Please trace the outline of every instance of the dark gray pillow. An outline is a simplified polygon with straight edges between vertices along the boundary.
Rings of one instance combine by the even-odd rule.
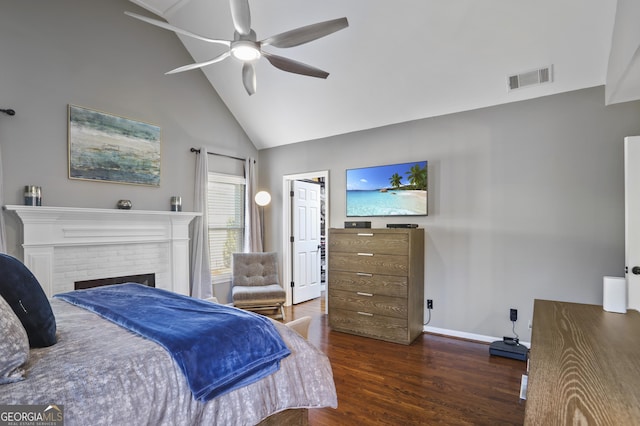
[[[38,281],[23,263],[8,255],[0,253],[0,294],[11,307],[21,322],[27,333],[31,347],[43,347],[50,346],[56,343],[56,322],[49,301]]]
[[[0,384],[12,383],[23,379],[24,372],[22,367],[28,359],[29,353],[29,346],[28,337],[26,332],[20,321],[4,298],[0,297]]]

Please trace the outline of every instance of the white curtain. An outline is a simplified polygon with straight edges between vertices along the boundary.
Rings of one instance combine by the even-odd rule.
[[[256,184],[255,161],[252,157],[245,160],[245,180],[246,184],[245,197],[245,227],[244,252],[263,252],[263,246],[261,231],[261,219],[259,215],[258,207],[254,201],[256,190]]]
[[[200,152],[197,156],[195,183],[194,212],[202,212],[202,216],[195,218],[193,222],[191,241],[191,296],[203,299],[208,298],[213,296],[208,238],[207,195],[208,171],[208,155],[205,147],[201,147]]]
[[[7,253],[6,235],[4,217],[4,211],[0,210],[0,248],[0,253]],[[2,160],[1,149],[0,152],[0,209],[4,206],[4,197],[3,188],[4,184],[3,177]]]

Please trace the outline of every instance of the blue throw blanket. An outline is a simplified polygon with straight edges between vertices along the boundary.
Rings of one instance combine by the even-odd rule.
[[[184,374],[195,399],[205,401],[256,381],[271,374],[280,368],[280,360],[291,354],[269,318],[237,309],[138,284],[127,283],[69,292],[53,296],[91,311],[131,331],[157,343],[167,349]]]

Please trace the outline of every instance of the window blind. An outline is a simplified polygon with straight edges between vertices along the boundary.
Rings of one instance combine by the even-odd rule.
[[[231,281],[231,253],[243,251],[244,227],[244,205],[245,183],[244,177],[210,172],[208,176],[207,202],[208,218],[208,231],[210,254],[210,264],[213,284]]]

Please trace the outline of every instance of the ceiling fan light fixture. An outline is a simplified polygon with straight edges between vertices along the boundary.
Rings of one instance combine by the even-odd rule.
[[[215,39],[199,35],[172,25],[167,22],[154,19],[126,11],[125,14],[139,20],[170,31],[205,42],[224,45],[228,49],[211,59],[179,67],[164,74],[171,74],[201,68],[219,62],[231,56],[242,62],[242,75],[243,83],[248,94],[253,95],[256,90],[256,73],[255,64],[263,55],[272,66],[286,72],[312,77],[326,79],[330,73],[288,58],[261,51],[262,46],[272,46],[278,48],[286,48],[298,46],[321,38],[345,28],[349,25],[346,17],[331,20],[309,25],[280,33],[258,41],[255,31],[251,27],[249,0],[229,0],[233,24],[235,30],[233,40]]]
[[[239,60],[244,62],[249,61],[253,61],[257,60],[261,57],[261,53],[259,49],[254,42],[248,41],[237,41],[233,43],[231,50],[231,55],[235,58]]]

